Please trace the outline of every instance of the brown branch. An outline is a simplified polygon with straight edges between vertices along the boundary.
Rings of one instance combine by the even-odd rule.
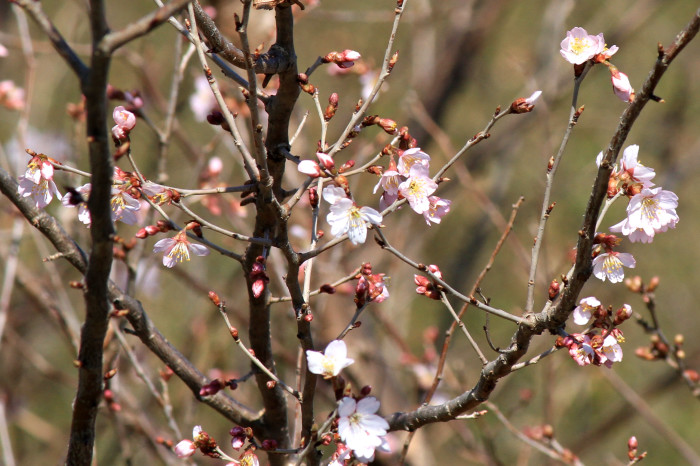
[[[250,410],[222,392],[217,395],[203,398],[199,396],[199,389],[210,380],[195,368],[178,350],[174,348],[152,323],[139,301],[126,294],[113,283],[109,283],[109,298],[116,308],[128,310],[127,319],[133,327],[132,333],[138,337],[146,347],[164,363],[190,388],[197,399],[208,405],[236,424],[262,429],[257,413]],[[18,209],[31,225],[41,232],[54,246],[71,265],[84,274],[87,269],[87,256],[63,229],[56,219],[44,211],[35,208],[30,199],[20,197],[17,191],[18,182],[7,172],[0,167],[0,190]]]
[[[120,47],[133,40],[147,34],[152,30],[164,23],[173,15],[187,6],[193,0],[174,0],[134,22],[133,22],[121,30],[107,34],[102,39],[99,46],[102,51],[106,53],[112,53]]]
[[[609,176],[620,149],[635,120],[653,94],[653,90],[672,61],[683,48],[694,38],[700,28],[700,9],[693,18],[677,36],[673,44],[667,49],[659,48],[659,56],[641,91],[625,111],[606,151],[604,161],[601,165],[585,212],[583,225],[579,233],[579,239],[575,266],[570,280],[553,307],[548,306],[538,314],[531,314],[525,317],[531,325],[521,324],[512,337],[510,346],[501,354],[482,369],[479,379],[472,389],[453,399],[439,406],[423,406],[411,412],[398,412],[386,417],[390,424],[390,430],[405,430],[412,431],[426,424],[448,421],[486,401],[495,388],[499,379],[509,374],[518,360],[526,354],[531,340],[534,336],[559,327],[566,321],[575,306],[580,291],[591,274],[591,250],[595,224],[603,201],[606,195]]]
[[[29,0],[15,0],[15,2],[25,10],[35,21],[48,37],[57,53],[64,59],[78,77],[82,84],[87,78],[89,70],[86,64],[82,61],[65,40],[42,9],[40,2]]]

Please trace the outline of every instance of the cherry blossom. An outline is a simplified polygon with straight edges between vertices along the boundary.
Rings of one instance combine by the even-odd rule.
[[[638,162],[638,157],[639,145],[630,145],[624,149],[621,161],[621,169],[635,181],[641,183],[645,187],[651,187],[655,184],[651,182],[655,175],[654,169],[645,166]]]
[[[580,300],[579,306],[576,307],[573,312],[573,318],[574,322],[578,325],[586,325],[590,319],[593,311],[595,311],[601,304],[599,300],[594,297],[588,297]]]
[[[208,82],[207,78],[202,75],[198,75],[194,81],[195,91],[189,98],[189,102],[190,108],[194,114],[196,121],[203,122],[207,120],[207,115],[219,108],[215,97]]]
[[[673,192],[664,190],[660,187],[654,188],[643,188],[641,192],[632,197],[627,208],[627,217],[617,224],[610,227],[610,231],[620,232],[634,242],[651,243],[656,233],[663,232],[670,228],[674,228],[679,219],[676,210],[678,203],[678,198]]]
[[[430,157],[427,153],[422,152],[419,148],[412,148],[404,151],[400,156],[397,169],[400,174],[404,176],[409,176],[411,167],[416,164],[424,165],[427,169],[429,167]]]
[[[174,447],[174,451],[176,455],[180,458],[186,458],[191,456],[195,453],[197,449],[196,442],[199,441],[200,437],[202,433],[202,427],[198,425],[193,428],[193,432],[192,434],[193,440],[186,439],[181,441]]]
[[[600,348],[600,352],[604,358],[603,363],[606,367],[610,368],[614,362],[621,362],[623,355],[622,350],[617,338],[611,334],[606,336],[603,342],[603,346]]]
[[[399,193],[409,202],[412,209],[418,214],[422,214],[430,209],[430,204],[429,197],[437,188],[437,184],[429,177],[428,168],[421,164],[414,164],[410,169],[408,178],[398,186]]]
[[[115,222],[119,220],[126,224],[133,225],[137,223],[139,219],[136,213],[141,207],[139,201],[126,192],[123,185],[112,185],[112,197],[110,201],[112,212],[111,216],[113,221]]]
[[[368,224],[378,225],[381,224],[382,218],[381,214],[374,209],[366,206],[358,208],[352,200],[346,197],[343,189],[337,187],[329,186],[324,189],[323,196],[326,201],[332,204],[330,208],[330,212],[327,216],[327,220],[331,227],[331,233],[338,238],[347,232],[349,240],[354,244],[360,244],[365,242],[367,232]]]
[[[379,181],[374,188],[373,193],[377,192],[380,186],[384,189],[384,192],[390,195],[396,195],[399,189],[399,185],[403,181],[401,176],[397,170],[397,167],[394,159],[392,155],[388,168],[382,173]]]
[[[14,82],[10,80],[0,81],[0,104],[10,110],[20,110],[24,108],[25,102],[25,92],[23,88],[16,86]]]
[[[341,52],[332,52],[326,55],[322,60],[327,63],[331,62],[335,63],[339,67],[345,69],[353,66],[355,61],[359,60],[361,57],[361,53],[351,50],[347,49]]]
[[[182,230],[172,238],[164,238],[155,243],[153,250],[154,253],[164,252],[163,261],[163,265],[171,269],[177,263],[188,261],[190,260],[190,249],[195,255],[202,256],[206,256],[211,252],[205,246],[198,244],[194,244],[189,241],[186,234],[186,230]]]
[[[91,223],[90,213],[88,209],[87,202],[91,189],[91,183],[86,184],[66,193],[61,200],[63,206],[72,208],[74,207],[78,207],[78,219],[84,224],[89,226]]]
[[[52,200],[54,195],[58,198],[62,197],[53,179],[54,169],[48,157],[43,154],[36,154],[29,160],[25,174],[18,178],[18,194],[23,197],[31,197],[35,204],[36,208],[42,209],[48,205]]]
[[[136,118],[134,114],[126,109],[122,106],[118,106],[114,108],[113,114],[113,118],[116,124],[112,129],[112,134],[115,139],[122,140],[126,138],[131,130],[135,127],[136,122]]]
[[[568,348],[570,355],[578,365],[583,366],[589,365],[594,361],[596,354],[591,344],[591,339],[588,335],[576,334],[571,334],[564,339],[565,344]]]
[[[375,449],[382,445],[383,441],[382,437],[386,435],[389,425],[383,418],[375,414],[379,410],[380,402],[375,397],[367,397],[357,401],[350,397],[345,397],[339,402],[338,411],[338,432],[342,440],[349,449],[353,450],[356,457],[369,458],[373,456]]]
[[[310,372],[321,375],[326,379],[337,376],[342,369],[352,364],[354,360],[347,357],[347,348],[345,343],[341,340],[332,340],[326,347],[323,353],[310,350],[306,350],[308,368]]]
[[[621,282],[624,278],[624,274],[623,267],[634,268],[637,263],[631,254],[611,251],[597,255],[593,261],[593,274],[598,278],[604,282],[607,278],[612,283],[616,283]]]
[[[439,224],[444,216],[450,211],[451,205],[451,201],[446,199],[441,198],[436,196],[429,196],[428,200],[429,202],[429,208],[423,212],[423,215],[427,224],[431,226],[431,222]]]
[[[626,74],[617,70],[614,66],[610,66],[611,78],[614,94],[624,102],[632,102],[635,97],[635,92]]]
[[[586,30],[580,27],[575,27],[567,32],[567,36],[560,44],[561,48],[560,52],[563,57],[569,62],[576,65],[582,64],[599,54],[605,51],[605,41],[602,33],[595,36],[588,34]],[[614,51],[610,52],[610,56],[618,50],[615,46]]]

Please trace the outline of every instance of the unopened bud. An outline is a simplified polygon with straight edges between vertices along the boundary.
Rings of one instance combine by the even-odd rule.
[[[630,292],[637,293],[641,292],[642,288],[642,280],[640,276],[635,276],[633,277],[624,281],[624,282]]]
[[[542,432],[544,437],[549,439],[553,438],[554,434],[554,431],[552,426],[548,424],[545,424],[542,428]]]
[[[371,392],[372,390],[372,386],[368,385],[362,387],[360,393],[362,397],[364,397],[368,396]]]
[[[136,238],[143,239],[147,238],[149,236],[145,228],[140,228],[136,234],[135,235]]]
[[[398,124],[393,120],[385,118],[380,118],[378,122],[378,125],[387,133],[391,135],[395,134],[398,126]]]
[[[684,342],[684,336],[681,334],[676,334],[674,337],[674,344],[677,346],[682,346]]]
[[[213,291],[209,291],[208,294],[209,299],[211,300],[214,305],[218,307],[219,306],[221,305],[221,301],[220,298],[217,293]]]
[[[329,284],[322,284],[319,290],[322,293],[333,294],[336,292],[336,288],[333,286]]]
[[[273,450],[277,449],[278,444],[276,440],[272,439],[266,439],[261,442],[261,448],[264,450]]]
[[[388,64],[387,69],[388,72],[390,73],[397,62],[399,54],[397,50],[391,57]],[[403,3],[403,0],[398,0],[400,1],[396,3]],[[399,7],[401,6],[400,4]]]
[[[647,284],[646,290],[649,292],[654,292],[656,288],[657,288],[660,282],[660,280],[658,276],[653,276],[650,280],[648,286]]]
[[[353,160],[349,160],[343,164],[339,169],[338,172],[341,173],[342,173],[350,169],[355,166],[355,161]]]
[[[268,389],[272,389],[275,388],[276,384],[276,381],[272,380],[268,380],[270,381],[267,381],[266,386]]]
[[[700,372],[699,374],[696,370],[690,369],[686,369],[683,373],[686,378],[691,381],[697,384],[700,380]]]
[[[114,368],[105,373],[104,377],[104,380],[108,380],[112,378],[116,375],[117,371],[117,368]]]
[[[319,198],[318,193],[316,188],[310,188],[309,191],[308,195],[309,199],[309,202],[312,208],[317,208],[319,203]]]
[[[550,300],[554,300],[559,293],[560,289],[560,285],[558,281],[556,279],[551,282],[549,287],[548,294]]]
[[[78,289],[83,289],[84,285],[82,282],[78,281],[69,281],[69,285],[71,288]]]
[[[309,313],[307,313],[306,315],[305,313],[304,320],[305,322],[309,323],[313,321],[313,314]]]

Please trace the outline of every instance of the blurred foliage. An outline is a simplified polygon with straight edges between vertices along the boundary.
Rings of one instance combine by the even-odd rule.
[[[400,58],[381,96],[369,111],[418,129],[417,116],[433,118],[445,134],[429,129],[419,145],[433,156],[431,173],[486,124],[496,108],[543,89],[533,113],[505,118],[449,173],[438,194],[453,201],[451,212],[440,225],[428,226],[407,208],[385,219],[387,235],[394,245],[419,262],[440,264],[446,279],[466,293],[486,263],[502,230],[475,195],[481,193],[492,199],[495,215],[507,219],[519,195],[525,197],[512,234],[480,288],[495,306],[518,314],[524,305],[531,244],[538,220],[548,158],[557,151],[568,119],[573,68],[559,56],[559,43],[571,27],[581,26],[621,48],[611,61],[639,87],[656,59],[656,43],[669,44],[697,8],[689,2],[643,1],[503,0],[410,0],[397,40]],[[79,274],[60,261],[41,262],[54,251],[27,225],[21,236],[19,270],[0,352],[0,395],[4,398],[14,454],[21,465],[58,461],[64,454],[77,375],[72,365],[76,354],[57,319],[57,310],[76,319],[65,324],[75,333],[83,312],[81,292],[64,287]],[[662,278],[656,296],[661,327],[668,337],[683,332],[688,366],[700,369],[697,306],[700,288],[695,270],[700,257],[694,234],[700,187],[695,181],[700,163],[700,63],[697,40],[675,61],[656,91],[667,103],[649,103],[625,144],[639,144],[641,162],[656,169],[658,184],[679,194],[678,228],[658,236],[651,245],[623,243],[637,257],[637,268],[627,274]],[[519,429],[550,423],[559,442],[590,464],[623,464],[628,437],[636,434],[642,451],[650,451],[645,464],[679,464],[685,460],[663,432],[654,427],[607,382],[605,368],[580,368],[562,352],[502,380],[492,400]],[[418,407],[422,394],[414,362],[442,347],[443,334],[452,320],[440,305],[414,294],[411,270],[368,242],[360,249],[344,243],[315,264],[314,286],[334,281],[366,261],[390,276],[391,299],[368,310],[361,328],[349,334],[350,355],[359,363],[346,370],[355,386],[372,385],[385,413]],[[153,238],[140,243],[128,258],[138,269],[137,295],[162,333],[204,372],[219,370],[230,376],[247,374],[249,362],[239,355],[206,292],[214,289],[227,301],[237,327],[246,329],[246,293],[238,264],[214,254],[168,270],[151,251]],[[0,108],[2,163],[21,175],[27,147],[83,169],[88,168],[83,125],[66,116],[66,105],[80,103],[78,83],[35,25],[30,24],[36,76],[27,75],[15,14],[0,16],[0,41],[11,53],[0,61],[0,78],[32,83],[28,131],[17,127],[18,114]],[[595,173],[595,155],[606,147],[625,105],[613,95],[607,70],[598,66],[585,79],[578,102],[586,107],[570,141],[552,193],[557,204],[549,221],[539,269],[536,308],[544,304],[548,282],[566,271]],[[110,334],[108,366],[121,369],[110,385],[123,409],[115,414],[105,409],[98,423],[97,464],[173,463],[173,456],[154,442],[157,435],[177,442],[154,398],[148,392]],[[381,64],[395,2],[325,0],[298,15],[296,47],[301,71],[327,52],[348,48],[361,51],[365,65],[375,69]],[[412,464],[543,464],[548,459],[517,440],[489,413],[479,419],[427,426],[417,434],[408,456]],[[623,325],[625,359],[611,371],[645,400],[654,416],[697,451],[700,405],[666,364],[635,359],[634,348],[648,345],[648,337],[633,321]],[[191,60],[177,102],[177,118],[182,137],[174,137],[167,158],[168,185],[196,189],[197,175],[213,155],[224,159],[223,179],[235,186],[246,180],[230,141],[218,128],[196,122],[187,102],[200,66]],[[175,61],[174,42],[181,39],[166,25],[121,50],[113,62],[110,83],[119,88],[140,90],[148,117],[161,127]],[[230,425],[201,404],[174,378],[167,385],[175,416],[185,438],[197,423],[223,443]],[[337,335],[354,312],[351,283],[313,301],[315,341],[320,348]],[[330,142],[342,131],[363,87],[355,72],[336,77],[322,67],[312,75],[323,105],[330,92],[340,93],[340,109],[330,125]],[[430,100],[437,69],[457,67],[443,59],[454,46],[452,31],[474,33],[474,46],[457,51],[468,65],[450,87],[441,111],[426,115],[419,102]],[[71,45],[86,59],[91,39],[82,2],[44,2],[44,8]],[[455,334],[441,396],[453,397],[472,386],[481,367],[461,334]],[[294,316],[286,304],[273,306],[273,344],[282,378],[293,382],[297,355]],[[314,154],[320,130],[312,98],[302,94],[291,130],[295,131],[306,111],[310,117],[292,152],[306,159]],[[158,138],[141,120],[132,134],[133,154],[147,178],[157,177]],[[621,284],[611,285],[592,278],[583,292],[617,308],[625,302],[645,316],[644,303]],[[339,157],[365,161],[390,141],[390,136],[367,130]],[[149,2],[108,2],[111,27],[116,30],[153,9]],[[86,249],[89,237],[72,212],[54,203],[48,208]],[[273,12],[255,12],[251,44],[272,44]],[[12,242],[15,208],[1,202],[0,249],[4,263]],[[244,210],[214,219],[220,225],[246,234],[254,212]],[[370,193],[376,179],[367,174],[351,181],[357,200],[376,207],[377,197]],[[126,335],[148,377],[158,384],[159,361]],[[507,346],[513,326],[491,317],[488,328],[495,345]],[[471,308],[465,322],[484,350],[484,314]],[[273,295],[284,295],[280,257],[273,252],[269,270]],[[232,38],[232,14],[240,4],[220,1],[217,21]],[[319,381],[318,420],[333,401],[329,384]],[[252,406],[259,405],[255,387],[244,383],[233,395]],[[307,207],[301,207],[291,221],[306,230],[311,225]],[[536,338],[530,357],[553,345],[554,336]],[[244,245],[208,232],[207,237],[240,253]],[[58,174],[60,191],[83,182],[69,174]],[[603,224],[607,227],[622,218],[625,207],[616,204]],[[430,325],[440,330],[435,346],[423,336]],[[287,188],[303,180],[289,163]],[[137,228],[119,224],[119,236],[130,238]],[[410,356],[391,337],[394,331],[405,339]],[[114,279],[124,284],[124,265],[116,265]],[[235,84],[224,83],[229,96],[238,98]],[[395,451],[400,451],[405,433],[397,433]],[[38,298],[31,290],[37,287],[48,295]],[[293,239],[304,250],[307,237]],[[197,212],[212,218],[201,205]],[[172,212],[181,223],[187,216]]]

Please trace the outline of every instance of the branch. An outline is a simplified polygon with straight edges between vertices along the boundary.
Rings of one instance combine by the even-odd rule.
[[[542,312],[526,316],[527,321],[533,325],[520,325],[512,337],[510,346],[494,360],[482,369],[480,377],[474,387],[461,395],[439,406],[422,406],[411,412],[398,412],[387,417],[391,430],[405,430],[412,431],[431,423],[448,421],[486,401],[495,388],[499,379],[511,373],[513,367],[526,353],[532,338],[546,331],[558,328],[565,322],[575,306],[580,290],[591,274],[591,250],[596,220],[606,193],[609,176],[620,149],[636,118],[653,94],[653,90],[672,61],[683,48],[694,38],[700,28],[700,9],[693,18],[677,36],[673,44],[666,50],[660,47],[657,61],[634,102],[630,104],[625,111],[605,153],[604,161],[601,165],[585,213],[583,226],[579,233],[579,238],[576,262],[571,279],[552,308],[547,307]]]
[[[133,40],[147,34],[152,30],[164,23],[173,15],[187,6],[187,4],[193,0],[174,0],[169,3],[150,13],[138,20],[131,23],[122,30],[105,35],[100,42],[99,47],[104,53],[112,53],[120,47]]]
[[[112,282],[109,282],[109,298],[116,308],[129,310],[126,317],[133,327],[133,333],[190,388],[197,399],[208,405],[236,424],[262,429],[257,413],[252,411],[221,392],[214,396],[202,398],[198,395],[200,388],[210,380],[201,373],[176,349],[168,341],[154,326],[139,301],[126,294]],[[7,172],[0,167],[0,190],[18,209],[31,225],[35,227],[47,238],[69,263],[85,275],[87,268],[87,256],[53,217],[42,210],[36,209],[29,199],[20,197],[17,191],[18,182]]]

